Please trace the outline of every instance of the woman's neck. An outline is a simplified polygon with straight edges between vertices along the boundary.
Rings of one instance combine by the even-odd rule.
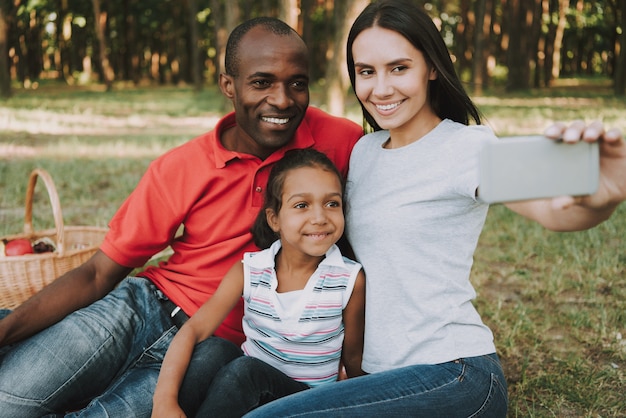
[[[438,116],[433,113],[430,113],[423,117],[417,117],[411,122],[405,124],[397,128],[389,130],[390,136],[389,140],[385,143],[384,148],[390,149],[399,148],[406,146],[421,139],[430,132],[437,127],[442,120]]]

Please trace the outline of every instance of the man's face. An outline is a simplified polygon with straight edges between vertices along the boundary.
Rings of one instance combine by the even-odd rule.
[[[226,135],[222,140],[227,149],[254,155],[264,159],[277,149],[290,142],[304,116],[309,103],[308,76],[309,72],[307,50],[302,40],[296,35],[277,35],[261,27],[254,27],[242,38],[239,48],[240,53],[237,78],[224,74],[219,81],[224,94],[233,101],[236,114],[237,127]]]

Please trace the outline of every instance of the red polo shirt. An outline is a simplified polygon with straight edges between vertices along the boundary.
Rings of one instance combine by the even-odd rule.
[[[234,263],[241,260],[244,252],[259,250],[253,244],[250,228],[263,202],[264,191],[271,167],[288,149],[313,147],[327,154],[343,174],[347,175],[350,153],[355,143],[362,135],[362,128],[349,120],[331,116],[318,109],[309,107],[293,141],[264,160],[251,155],[227,151],[219,141],[220,133],[235,124],[234,112],[220,120],[214,130],[173,149],[152,162],[136,188],[122,205],[109,224],[110,229],[101,247],[102,251],[119,264],[130,267],[143,266],[152,256],[170,245],[174,252],[168,261],[147,268],[139,275],[149,279],[190,316],[215,292],[222,278]],[[241,323],[243,303],[239,303],[215,333],[240,345],[244,339]],[[173,239],[181,223],[185,227],[182,236]]]

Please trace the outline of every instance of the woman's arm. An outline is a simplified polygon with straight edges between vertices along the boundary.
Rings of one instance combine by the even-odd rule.
[[[242,262],[237,262],[224,277],[214,295],[205,302],[200,308],[181,328],[177,333],[167,351],[162,364],[153,399],[153,417],[181,417],[185,416],[178,403],[178,393],[186,372],[196,344],[210,337],[240,299],[243,291],[243,266]]]
[[[600,177],[598,191],[592,195],[579,197],[564,196],[550,199],[511,203],[505,204],[508,208],[528,218],[536,221],[548,229],[556,231],[574,231],[588,229],[597,225],[609,218],[622,201],[626,200],[626,144],[619,130],[605,130],[601,122],[594,122],[586,126],[581,120],[573,123],[568,127],[561,123],[552,124],[545,132],[546,136],[553,138],[561,138],[566,142],[576,142],[582,140],[588,142],[598,141],[600,148]]]
[[[348,303],[343,311],[343,319],[345,331],[342,353],[342,359],[348,377],[353,377],[365,374],[361,368],[364,340],[365,308],[365,275],[361,269],[357,276],[352,294]]]

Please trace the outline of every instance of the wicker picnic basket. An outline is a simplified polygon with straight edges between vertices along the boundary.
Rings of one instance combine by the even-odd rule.
[[[64,273],[80,265],[88,259],[95,253],[102,241],[107,230],[106,228],[86,226],[64,226],[61,208],[57,192],[51,177],[44,169],[34,169],[30,175],[25,202],[24,233],[6,236],[0,238],[7,240],[26,238],[33,241],[43,238],[50,238],[56,245],[56,251],[50,252],[12,256],[0,256],[0,308],[13,309],[45,286]],[[54,229],[34,231],[32,223],[32,211],[34,190],[38,178],[44,181],[51,204],[55,225]]]

